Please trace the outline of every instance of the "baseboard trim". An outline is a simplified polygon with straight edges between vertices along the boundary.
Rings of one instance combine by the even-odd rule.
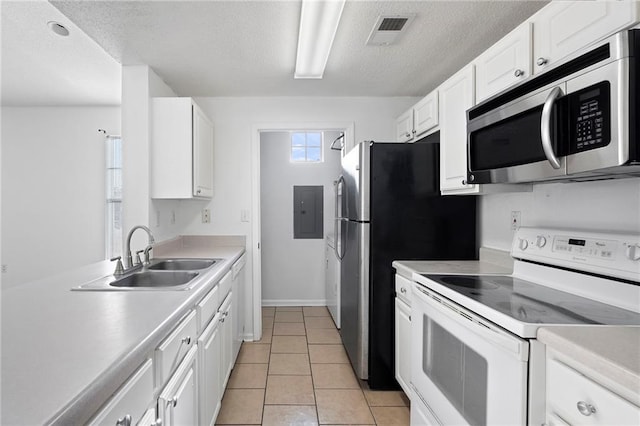
[[[326,299],[308,300],[268,300],[262,299],[262,307],[283,306],[326,306],[327,304]]]

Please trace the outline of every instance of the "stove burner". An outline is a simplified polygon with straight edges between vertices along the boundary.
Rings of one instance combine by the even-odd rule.
[[[452,276],[440,278],[442,281],[448,284],[453,286],[466,288],[471,289],[494,290],[500,287],[494,283],[472,276]]]

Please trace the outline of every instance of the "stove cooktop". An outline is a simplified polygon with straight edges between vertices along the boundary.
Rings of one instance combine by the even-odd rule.
[[[462,295],[523,323],[546,325],[563,325],[588,324],[611,325],[640,325],[640,314],[586,298],[514,277],[505,275],[445,275],[421,274],[426,278]]]

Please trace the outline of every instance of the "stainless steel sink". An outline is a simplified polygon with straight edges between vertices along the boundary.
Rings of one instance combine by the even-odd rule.
[[[189,290],[204,281],[197,279],[199,275],[217,267],[223,259],[193,259],[177,258],[175,259],[154,259],[149,266],[139,266],[121,276],[110,275],[72,288],[71,290],[100,291],[144,291],[163,290],[168,291]]]
[[[189,282],[198,276],[198,272],[171,271],[153,271],[147,270],[147,271],[135,273],[118,279],[108,284],[113,287],[129,287],[133,288],[148,287],[154,288],[161,287],[168,287],[179,286]]]
[[[147,269],[152,270],[176,271],[199,270],[205,269],[215,264],[219,260],[215,259],[164,259],[157,262],[159,263],[154,263]]]

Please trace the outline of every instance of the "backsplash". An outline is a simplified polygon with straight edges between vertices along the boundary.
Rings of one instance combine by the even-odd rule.
[[[640,178],[629,178],[586,182],[535,184],[532,192],[521,193],[492,194],[479,197],[481,231],[480,240],[482,246],[505,250],[510,250],[513,233],[511,226],[511,211],[521,211],[521,226],[535,226],[558,227],[607,231],[623,231],[640,233]]]

